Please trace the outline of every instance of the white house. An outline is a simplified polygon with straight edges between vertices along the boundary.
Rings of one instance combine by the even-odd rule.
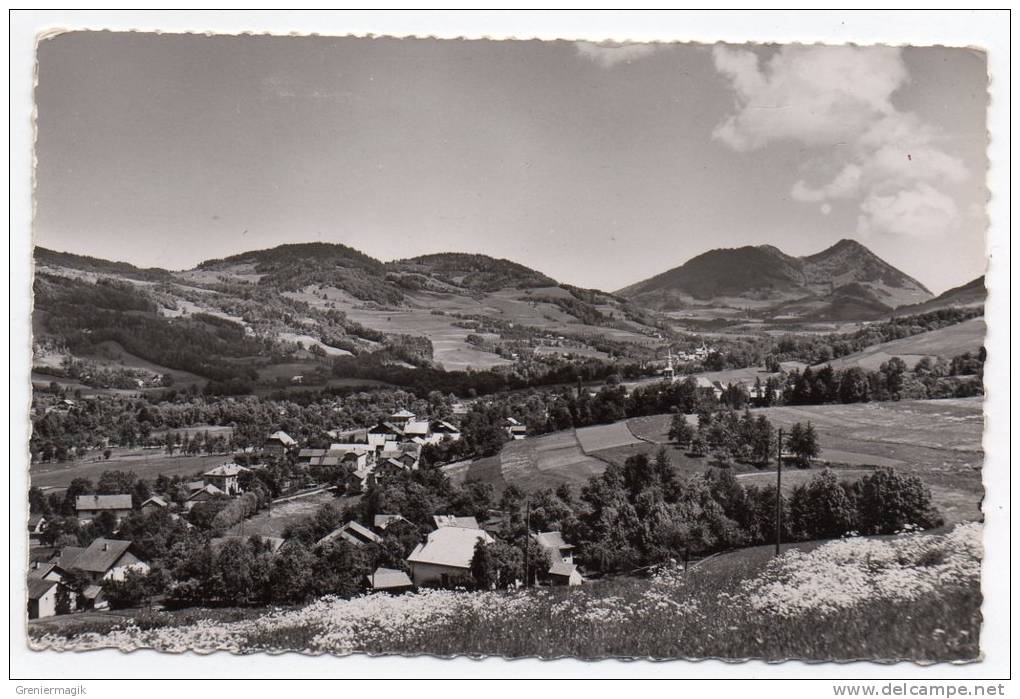
[[[82,571],[91,582],[81,594],[95,610],[108,607],[108,602],[102,598],[102,583],[107,580],[122,581],[130,570],[146,575],[151,567],[133,552],[132,541],[98,538],[86,548],[68,547],[61,551],[59,565],[68,570]]]
[[[59,581],[43,578],[29,578],[27,582],[28,614],[28,619],[34,619],[50,617],[57,614],[57,596],[60,585]]]
[[[470,566],[478,540],[493,544],[494,540],[485,530],[464,528],[453,526],[443,526],[428,534],[426,543],[417,545],[407,560],[410,567],[412,580],[416,586],[430,584],[447,586],[459,578],[470,575]]]
[[[206,485],[214,486],[227,495],[232,496],[240,494],[241,490],[239,479],[241,474],[251,470],[234,463],[227,463],[216,467],[207,472],[203,473],[203,479]]]

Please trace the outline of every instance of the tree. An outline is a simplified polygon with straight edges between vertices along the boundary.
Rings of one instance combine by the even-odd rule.
[[[129,569],[121,580],[109,579],[102,583],[103,594],[109,602],[112,609],[121,609],[141,606],[150,596],[147,575],[133,569]]]
[[[679,412],[675,412],[672,417],[668,435],[669,439],[675,442],[682,447],[688,446],[694,438],[696,434],[695,430],[686,419],[686,416]]]
[[[806,467],[810,464],[810,460],[820,454],[820,448],[817,441],[817,436],[811,423],[807,422],[804,426],[797,422],[792,426],[788,437],[787,446],[794,456],[799,466]]]
[[[902,530],[908,525],[930,528],[940,526],[943,522],[942,516],[932,504],[930,490],[917,476],[903,476],[891,468],[879,468],[860,482],[859,508],[860,530],[867,534],[891,534]]]
[[[96,484],[95,492],[98,494],[130,494],[138,477],[132,472],[128,472],[116,470],[110,470],[102,473]]]
[[[288,541],[274,558],[270,575],[270,598],[273,603],[301,604],[315,594],[315,580],[312,573],[316,560],[314,555],[305,545],[298,541]]]
[[[826,469],[804,486],[798,486],[790,499],[791,519],[790,527],[797,538],[814,539],[826,539],[837,538],[855,529],[857,517],[857,503],[851,492],[839,480],[832,470]]]
[[[35,515],[51,515],[50,504],[46,496],[40,488],[33,486],[29,490],[28,494],[29,506],[29,513]]]

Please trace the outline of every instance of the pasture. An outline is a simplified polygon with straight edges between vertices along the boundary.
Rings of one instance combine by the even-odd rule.
[[[820,462],[850,467],[887,466],[921,477],[931,490],[935,502],[950,522],[980,519],[980,502],[983,496],[981,473],[983,458],[981,443],[983,432],[982,398],[972,398],[813,406],[790,406],[756,409],[752,413],[764,413],[777,427],[788,428],[795,422],[811,422],[816,430],[821,448]],[[634,435],[659,443],[668,443],[669,414],[631,419],[627,422]]]
[[[949,358],[968,352],[976,352],[983,346],[986,333],[986,325],[984,319],[979,317],[946,327],[909,337],[870,346],[860,351],[829,362],[834,369],[842,369],[852,366],[857,366],[869,370],[876,370],[885,362],[894,357],[902,358],[911,368],[923,357],[942,357]]]

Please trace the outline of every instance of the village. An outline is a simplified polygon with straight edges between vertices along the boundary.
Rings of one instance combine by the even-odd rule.
[[[155,565],[130,540],[116,537],[126,518],[165,517],[190,531],[196,528],[187,517],[204,503],[227,502],[245,497],[246,485],[258,482],[253,476],[270,464],[292,459],[299,470],[326,467],[339,468],[346,475],[335,488],[356,497],[401,475],[418,471],[423,447],[461,440],[460,428],[448,421],[421,418],[402,408],[378,424],[367,429],[330,431],[328,436],[340,440],[323,449],[303,448],[285,431],[270,433],[257,453],[262,463],[224,463],[182,483],[188,494],[183,500],[169,493],[154,493],[136,505],[130,493],[76,495],[74,503],[75,517],[82,528],[104,521],[111,535],[97,537],[86,546],[56,546],[49,556],[34,554],[28,571],[29,619],[37,619],[81,611],[110,610],[109,588],[124,584],[133,576],[147,577]],[[400,567],[372,566],[361,582],[364,591],[402,592],[424,587],[456,587],[470,580],[472,562],[479,544],[495,544],[502,513],[492,510],[490,519],[481,522],[475,517],[436,512],[423,532],[399,512],[375,513],[370,524],[346,520],[314,542],[315,549],[343,541],[362,561],[377,560],[386,536],[410,536],[417,540]],[[528,535],[541,552],[541,559],[529,562],[534,583],[544,585],[580,585],[584,579],[573,557],[573,548],[558,531],[529,531]],[[29,534],[34,551],[46,550],[40,544],[48,523],[44,515],[30,517]],[[506,418],[505,428],[507,440],[524,439],[528,427],[514,418]],[[257,537],[271,555],[279,552],[286,542],[280,537]],[[243,535],[211,537],[207,544],[215,552],[229,541],[244,541]],[[528,573],[512,584],[522,585]]]

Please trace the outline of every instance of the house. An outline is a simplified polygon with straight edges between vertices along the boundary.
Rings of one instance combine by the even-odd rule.
[[[233,463],[224,464],[204,473],[203,477],[205,484],[214,486],[227,495],[232,496],[240,494],[241,488],[239,480],[242,473],[250,472],[249,468]]]
[[[412,418],[405,422],[402,427],[405,438],[410,439],[419,438],[427,443],[431,443],[432,435],[430,423],[428,420],[420,420]]]
[[[132,498],[130,494],[105,495],[93,495],[79,495],[76,499],[76,511],[79,521],[83,524],[91,521],[103,512],[109,512],[114,515],[118,523],[132,511]]]
[[[461,432],[459,428],[449,422],[438,420],[431,423],[431,429],[434,440],[432,443],[438,443],[444,441],[457,441],[461,439]]]
[[[263,445],[263,452],[276,456],[283,456],[292,449],[297,446],[297,442],[289,435],[281,430],[270,435],[265,441]]]
[[[64,584],[60,581],[44,578],[33,578],[29,577],[27,581],[27,610],[29,619],[45,618],[57,615],[57,600],[59,588]]]
[[[415,420],[416,414],[405,409],[401,409],[388,416],[388,421],[396,425],[402,426],[408,422]]]
[[[520,440],[526,438],[527,429],[526,425],[512,417],[507,417],[505,423],[508,436],[513,440]]]
[[[374,446],[384,445],[388,442],[395,442],[404,438],[404,432],[401,426],[391,421],[384,421],[370,428],[367,433],[369,445]]]
[[[462,517],[451,515],[433,515],[433,521],[436,528],[447,527],[457,527],[471,529],[481,529],[475,517],[469,516]]]
[[[191,494],[184,503],[184,507],[189,512],[198,503],[208,501],[217,497],[223,496],[226,494],[214,485],[206,485]]]
[[[573,564],[573,552],[574,546],[565,542],[560,531],[551,531],[532,534],[532,538],[539,546],[543,551],[549,561],[550,565],[557,563],[562,563]]]
[[[141,504],[140,509],[143,513],[148,513],[159,510],[165,510],[169,506],[168,502],[159,496],[152,496]]]
[[[477,542],[493,543],[494,539],[486,532],[480,529],[472,529],[453,526],[445,526],[437,529],[429,534],[425,543],[417,545],[407,560],[410,567],[412,580],[416,586],[429,585],[440,585],[447,586],[466,576],[470,576],[470,566]]]
[[[724,390],[718,381],[712,381],[702,376],[697,376],[695,379],[696,386],[698,390],[706,394],[710,393],[715,396],[716,399],[720,398]]]
[[[378,567],[370,574],[366,576],[366,580],[368,587],[374,591],[397,592],[409,590],[413,587],[413,583],[409,576],[404,571],[390,568]]]
[[[67,547],[61,551],[58,564],[63,570],[83,572],[90,583],[82,593],[86,606],[95,609],[107,608],[108,602],[102,597],[102,583],[107,580],[122,581],[130,570],[145,574],[149,573],[150,565],[134,554],[132,541],[99,538],[92,542],[87,548]]]
[[[316,546],[320,546],[331,542],[340,539],[360,548],[374,544],[378,544],[382,543],[382,539],[379,535],[354,520],[345,523],[316,542]]]

